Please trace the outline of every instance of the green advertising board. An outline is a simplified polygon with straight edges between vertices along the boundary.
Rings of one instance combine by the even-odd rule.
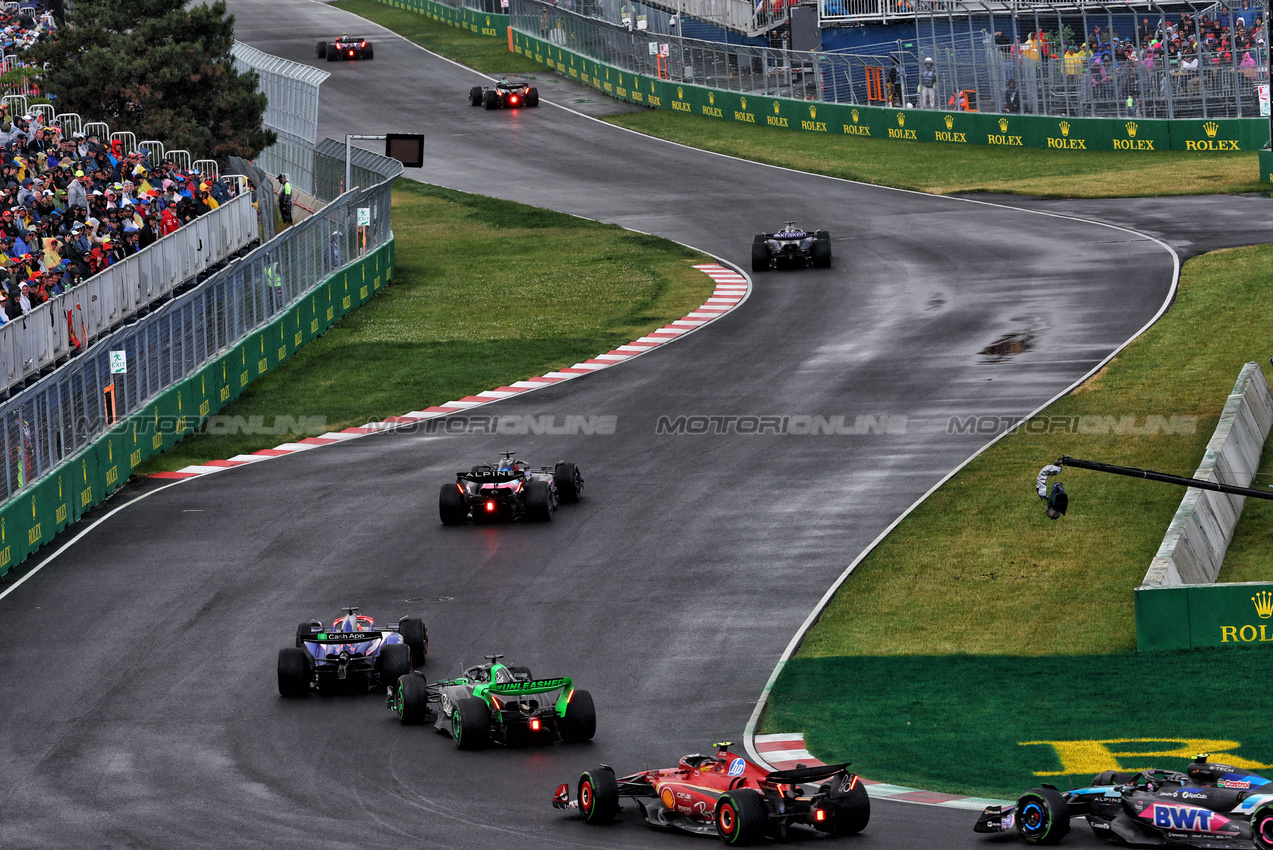
[[[467,8],[454,8],[432,0],[380,0],[383,4],[396,8],[416,12],[436,21],[483,36],[490,37],[507,38],[509,15],[505,13],[487,13]]]
[[[1136,588],[1137,647],[1143,651],[1173,650],[1201,647],[1241,647],[1273,643],[1273,582],[1238,583]]]

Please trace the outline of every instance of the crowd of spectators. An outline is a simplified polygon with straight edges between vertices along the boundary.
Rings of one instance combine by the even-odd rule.
[[[0,323],[24,315],[41,303],[131,255],[232,198],[237,192],[237,182],[178,168],[173,161],[152,162],[147,150],[126,151],[120,139],[108,140],[78,132],[67,134],[59,126],[45,126],[43,114],[12,116],[0,108]]]

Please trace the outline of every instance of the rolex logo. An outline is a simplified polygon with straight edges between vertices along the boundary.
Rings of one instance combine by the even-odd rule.
[[[741,108],[744,112],[747,108],[747,101],[745,97],[740,98]]]
[[[1215,138],[1219,128],[1217,123],[1213,121],[1209,121],[1203,124],[1203,128],[1208,138]]]
[[[1064,122],[1060,122],[1059,126],[1063,137],[1068,137],[1070,130],[1070,123],[1062,121]]]
[[[677,100],[684,100],[684,94],[683,87],[678,86],[677,91]]]
[[[1252,599],[1258,616],[1262,619],[1268,619],[1273,617],[1273,593],[1266,591],[1259,591]]]
[[[1007,133],[1009,125],[1008,119],[1004,118],[1000,118],[998,121],[998,125],[1000,129],[1001,133]]]
[[[714,106],[714,92],[710,90],[708,94],[709,98],[709,104],[713,104]]]
[[[904,127],[905,117],[904,113],[900,112],[896,116],[899,127]]]
[[[950,130],[953,129],[954,120],[952,115],[945,115],[944,118],[945,125],[949,131]]]
[[[491,21],[489,16],[486,16],[485,23],[486,21],[486,26],[490,26]]]
[[[1138,129],[1138,125],[1134,122],[1127,122],[1125,125],[1126,130],[1130,138],[1135,138]]]
[[[815,106],[810,106],[809,108],[810,118],[812,119],[816,118],[816,113],[817,111]]]
[[[851,111],[851,117],[854,123],[859,123],[859,112],[856,108]]]
[[[775,101],[773,105],[773,110],[775,114],[778,114],[780,109],[780,105],[779,103]]]

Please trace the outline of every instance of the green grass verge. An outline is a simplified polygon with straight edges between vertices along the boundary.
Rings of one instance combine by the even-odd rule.
[[[1247,760],[1254,770],[1273,760],[1273,729],[1252,719],[1253,699],[1268,675],[1268,653],[1256,647],[1166,654],[1028,657],[934,656],[794,659],[781,677],[761,726],[761,732],[805,731],[808,748],[827,762],[851,761],[854,770],[871,779],[934,790],[1009,799],[1044,781],[1062,787],[1083,787],[1101,770],[1182,769],[1197,752],[1213,752],[1215,761]],[[1194,685],[1202,702],[1182,711],[1177,707]]]
[[[990,448],[923,503],[862,562],[801,645],[799,656],[978,654],[1093,654],[1133,650],[1135,643],[1132,588],[1139,584],[1185,491],[1178,487],[1080,470],[1069,470],[1061,477],[1070,496],[1070,513],[1060,521],[1048,521],[1032,486],[1039,468],[1063,455],[1188,474],[1195,470],[1243,363],[1263,360],[1268,345],[1250,330],[1273,323],[1273,303],[1267,297],[1267,268],[1273,260],[1273,246],[1213,252],[1186,262],[1176,302],[1166,316],[1078,390],[1050,406],[1041,417]],[[1159,434],[1119,434],[1124,417],[1138,428],[1160,426]]]
[[[363,17],[391,30],[424,48],[485,73],[512,73],[523,74],[548,71],[541,65],[528,58],[509,52],[506,40],[482,36],[430,19],[419,13],[394,8],[373,0],[340,0],[330,5]]]
[[[1141,197],[1219,193],[1268,192],[1269,185],[1260,183],[1257,152],[1222,154],[1185,152],[1081,152],[1022,149],[1011,152],[986,146],[955,146],[891,141],[798,132],[729,122],[657,110],[608,116],[604,120],[648,135],[746,159],[821,174],[932,193],[989,192],[1076,198]],[[546,67],[507,51],[507,43],[436,22],[416,13],[394,9],[373,0],[343,0],[333,4],[384,26],[437,53],[485,72],[551,73]]]
[[[628,342],[699,307],[714,288],[711,279],[691,267],[709,258],[668,241],[533,207],[400,180],[393,190],[393,220],[397,245],[395,283],[276,370],[253,382],[240,398],[222,412],[224,416],[262,417],[267,427],[279,416],[325,418],[324,427],[283,435],[204,434],[190,437],[137,469],[141,475],[224,458],[426,407],[571,365]]]

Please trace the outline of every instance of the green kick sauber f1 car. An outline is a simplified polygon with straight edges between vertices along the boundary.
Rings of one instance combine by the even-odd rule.
[[[500,664],[501,655],[489,655],[485,664],[468,668],[460,678],[429,683],[420,672],[403,675],[388,690],[388,707],[397,714],[402,725],[422,725],[432,717],[435,730],[451,736],[459,749],[478,749],[493,743],[514,747],[561,741],[569,743],[588,741],[594,737],[596,724],[594,703],[588,691],[575,688],[570,677],[534,679],[527,667]]]

